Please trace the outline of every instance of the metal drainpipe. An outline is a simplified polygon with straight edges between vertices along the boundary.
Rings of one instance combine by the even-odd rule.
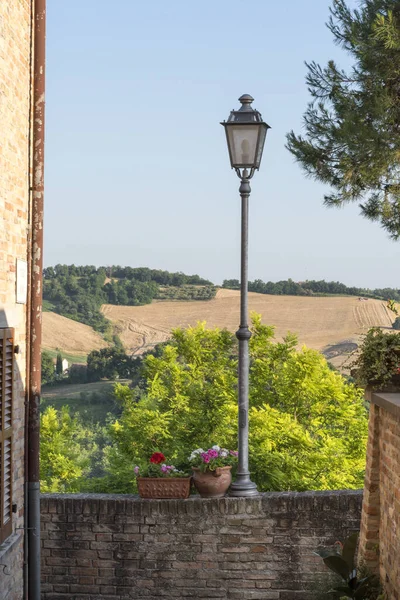
[[[34,38],[33,34],[34,22],[34,0],[31,0],[30,7],[30,57],[29,64],[30,68],[29,87],[29,116],[28,139],[28,213],[27,240],[27,276],[28,280],[27,291],[26,318],[26,370],[25,393],[25,408],[24,421],[25,425],[24,454],[24,556],[23,566],[24,572],[24,583],[23,596],[24,600],[28,600],[28,557],[29,553],[28,526],[28,453],[29,443],[28,434],[29,412],[30,367],[30,343],[31,291],[31,268],[32,246],[31,225],[32,203],[32,152],[33,106],[32,100],[33,96],[33,42]]]
[[[34,35],[33,58],[33,120],[32,143],[32,201],[31,224],[31,272],[30,285],[31,291],[30,314],[30,338],[29,383],[28,393],[29,409],[28,432],[28,592],[29,600],[40,600],[40,489],[39,466],[40,428],[41,361],[42,319],[43,240],[44,172],[45,76],[45,48],[46,0],[34,0]]]

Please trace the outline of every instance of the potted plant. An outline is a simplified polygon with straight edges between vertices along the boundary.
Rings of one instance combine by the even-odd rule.
[[[363,386],[375,390],[394,390],[400,386],[400,333],[387,333],[378,328],[371,328],[365,336],[363,342],[360,347],[360,352],[352,367],[356,367],[351,371],[357,382]]]
[[[336,542],[333,548],[317,550],[315,553],[322,558],[327,567],[342,579],[342,583],[334,588],[329,590],[328,593],[339,593],[341,599],[351,598],[357,600],[384,600],[378,578],[374,575],[368,573],[365,567],[361,566],[357,568],[356,553],[358,538],[358,533],[354,533],[344,543]]]
[[[142,466],[134,466],[134,472],[137,479],[138,491],[141,498],[164,499],[184,499],[188,498],[190,492],[191,478],[184,472],[177,469],[172,465],[168,465],[165,461],[165,456],[160,452],[156,452],[151,455],[148,465]]]
[[[238,453],[216,445],[206,451],[201,448],[194,450],[189,458],[189,462],[191,463],[193,472],[193,483],[201,496],[207,498],[219,498],[225,495],[232,481],[231,468],[237,459]]]

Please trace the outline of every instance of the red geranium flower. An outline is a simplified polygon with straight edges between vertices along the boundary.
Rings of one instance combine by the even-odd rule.
[[[154,452],[150,459],[150,462],[155,464],[159,464],[165,461],[165,457],[162,453],[158,452]]]

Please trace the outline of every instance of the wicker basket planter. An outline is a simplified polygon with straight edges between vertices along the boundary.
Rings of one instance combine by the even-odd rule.
[[[138,490],[141,498],[154,499],[187,499],[190,493],[191,477],[162,477],[158,478],[144,477],[137,477]]]

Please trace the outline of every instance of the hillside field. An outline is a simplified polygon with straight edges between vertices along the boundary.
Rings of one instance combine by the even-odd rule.
[[[342,366],[350,352],[355,349],[361,337],[372,325],[390,329],[395,317],[383,301],[372,299],[361,301],[356,297],[323,297],[279,296],[249,293],[249,310],[261,313],[263,322],[275,326],[277,339],[281,339],[288,331],[296,333],[300,343],[322,351],[335,366]],[[172,328],[194,325],[199,321],[205,321],[209,327],[227,328],[232,332],[236,331],[239,321],[239,291],[224,289],[219,289],[214,300],[190,302],[180,301],[164,301],[136,307],[128,306],[104,305],[101,311],[114,325],[127,351],[138,354],[170,338]],[[43,348],[53,350],[59,348],[62,352],[84,360],[89,351],[108,346],[101,336],[90,327],[51,312],[44,312],[43,317]]]
[[[249,293],[249,309],[261,314],[263,322],[275,326],[277,339],[281,338],[290,330],[298,335],[300,345],[305,344],[309,347],[324,351],[328,359],[337,366],[341,366],[350,351],[354,350],[359,342],[361,334],[366,333],[369,328],[375,326],[390,328],[395,317],[386,307],[386,302],[379,300],[360,300],[356,297],[322,297],[278,296]],[[195,324],[199,321],[205,321],[209,327],[227,328],[233,332],[238,328],[239,318],[239,291],[223,289],[219,289],[215,299],[203,302],[165,302],[136,307],[106,305],[102,307],[103,314],[117,326],[121,340],[129,352],[139,353],[170,338],[171,329]]]
[[[73,362],[81,362],[85,360],[88,353],[94,350],[100,349],[109,345],[102,338],[100,334],[95,331],[89,326],[67,318],[52,312],[43,312],[43,333],[42,346],[44,350],[54,350],[58,349],[64,353],[66,359],[74,358]]]

